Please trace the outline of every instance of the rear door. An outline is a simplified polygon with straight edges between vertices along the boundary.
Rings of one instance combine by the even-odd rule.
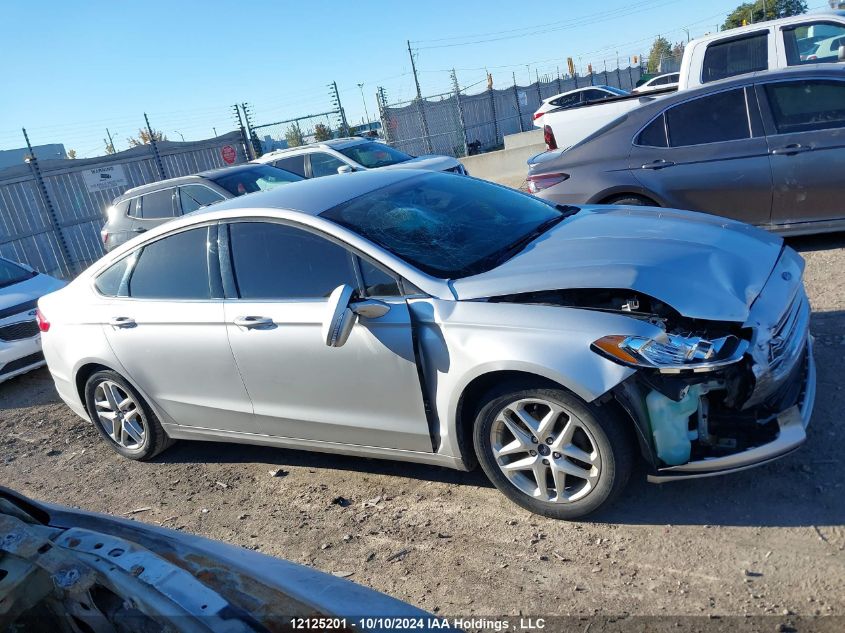
[[[777,224],[812,221],[821,221],[845,218],[845,198],[842,187],[842,171],[845,166],[845,81],[832,79],[808,79],[760,83],[758,90],[761,102],[767,105],[764,109],[764,122],[767,130],[774,184],[772,223]]]
[[[670,207],[707,212],[755,224],[764,224],[769,221],[772,199],[772,178],[768,150],[753,89],[739,87],[721,91],[677,104],[667,109],[642,130],[635,140],[629,160],[630,169],[637,180]]]
[[[134,205],[131,210],[133,220],[131,228],[132,233],[136,235],[146,231],[172,219],[176,214],[176,188],[172,187],[144,194],[134,200]]]

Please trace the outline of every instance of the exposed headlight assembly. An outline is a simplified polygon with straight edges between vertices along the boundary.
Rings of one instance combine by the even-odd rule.
[[[627,366],[653,369],[669,374],[690,371],[698,373],[711,371],[738,362],[743,356],[748,346],[748,342],[731,335],[712,340],[693,336],[689,337],[667,333],[653,338],[638,336],[612,335],[603,337],[592,343],[592,349],[611,360]]]

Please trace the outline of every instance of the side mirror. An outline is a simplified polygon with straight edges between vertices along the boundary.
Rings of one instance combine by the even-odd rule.
[[[838,49],[838,61],[843,62],[845,62],[845,45],[840,45]]]
[[[351,166],[347,165],[343,165],[339,167],[338,166],[337,173],[340,174],[351,173],[353,170]]]
[[[344,284],[336,288],[330,295],[322,328],[322,336],[326,345],[330,347],[339,347],[345,344],[357,319],[357,315],[350,309],[350,302],[354,291],[351,286]]]

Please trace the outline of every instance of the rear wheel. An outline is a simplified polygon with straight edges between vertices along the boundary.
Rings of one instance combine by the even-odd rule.
[[[92,421],[100,434],[107,442],[111,448],[123,456],[134,460],[143,461],[151,459],[170,446],[173,442],[164,431],[158,419],[138,392],[119,374],[109,369],[92,374],[87,381],[85,387],[86,405]]]
[[[482,407],[476,419],[474,434],[476,453],[484,471],[497,488],[518,505],[538,514],[557,519],[573,519],[585,516],[612,500],[624,488],[630,475],[634,456],[632,441],[622,424],[607,411],[587,404],[569,392],[561,389],[524,389],[491,396]]]
[[[604,202],[604,204],[626,206],[661,206],[654,201],[644,196],[640,196],[635,194],[626,194],[610,198]]]

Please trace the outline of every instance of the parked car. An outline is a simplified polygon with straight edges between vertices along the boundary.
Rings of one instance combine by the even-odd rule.
[[[658,90],[670,88],[677,88],[679,80],[679,72],[658,75],[649,79],[642,84],[635,87],[632,91],[632,93],[641,94]]]
[[[462,164],[453,157],[438,155],[412,156],[382,142],[359,137],[328,140],[287,149],[274,151],[264,155],[252,162],[268,164],[287,170],[306,178],[312,178],[373,169],[420,169],[449,172],[465,175],[469,174]]]
[[[321,628],[384,632],[384,621],[414,622],[422,629],[455,631],[445,619],[436,617],[406,603],[334,575],[234,545],[137,521],[40,502],[0,486],[0,528],[4,535],[0,568],[3,572],[3,608],[0,612],[0,631],[59,632],[83,631],[243,633]],[[428,628],[435,620],[440,626]]]
[[[37,299],[64,286],[64,282],[45,274],[38,273],[28,266],[10,261],[0,257],[0,382],[4,381],[42,366],[46,364],[41,349],[40,333],[35,319]]]
[[[803,260],[777,236],[722,218],[682,211],[656,213],[637,207],[557,207],[529,195],[477,179],[413,170],[375,170],[303,182],[219,205],[158,227],[107,255],[63,289],[39,300],[45,354],[60,397],[79,415],[91,421],[112,449],[133,460],[149,460],[177,439],[232,441],[417,462],[469,470],[478,460],[493,483],[513,501],[534,512],[557,518],[575,518],[599,508],[621,491],[640,452],[657,481],[716,475],[764,463],[792,451],[804,441],[816,391],[807,302],[802,283]]]
[[[681,92],[628,113],[568,151],[543,153],[529,160],[528,190],[547,200],[562,204],[598,203],[659,206],[715,213],[788,234],[812,233],[845,229],[845,194],[840,166],[845,164],[845,67],[824,64],[755,74],[714,83],[695,90]]]
[[[101,232],[101,236],[105,250],[109,251],[139,234],[181,215],[192,212],[205,206],[246,194],[270,189],[303,179],[297,175],[269,165],[246,164],[201,172],[193,175],[163,180],[130,189],[115,199],[106,212],[107,220]]]
[[[571,109],[576,108],[612,97],[625,96],[630,94],[624,90],[610,86],[600,85],[596,86],[588,86],[554,95],[542,101],[538,110],[533,113],[534,126],[541,128],[544,126],[543,116],[546,112],[556,109]]]
[[[682,90],[740,75],[822,62],[832,63],[845,61],[838,49],[828,48],[818,53],[818,44],[822,41],[845,36],[845,10],[808,13],[727,30],[695,39],[686,45],[681,64],[678,89]]]

